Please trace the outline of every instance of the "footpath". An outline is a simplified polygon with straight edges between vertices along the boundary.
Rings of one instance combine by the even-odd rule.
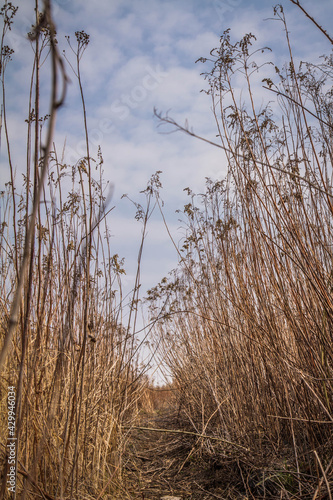
[[[131,429],[131,438],[125,455],[124,479],[133,494],[131,498],[139,500],[183,500],[244,499],[247,498],[229,490],[230,474],[234,474],[233,467],[220,467],[213,454],[209,452],[209,440],[197,436],[182,428],[183,419],[175,408],[164,407],[158,411],[146,416],[142,420],[139,426]]]

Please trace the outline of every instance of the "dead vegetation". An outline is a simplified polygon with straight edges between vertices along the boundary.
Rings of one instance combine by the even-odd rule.
[[[83,131],[86,136],[86,153],[75,165],[65,164],[53,141],[55,113],[62,101],[58,100],[59,87],[66,85],[67,77],[62,60],[58,52],[50,6],[46,1],[44,12],[40,12],[36,1],[36,23],[29,36],[34,55],[27,127],[27,162],[22,191],[18,188],[20,181],[15,178],[6,114],[3,118],[11,179],[1,193],[0,263],[1,311],[0,321],[1,359],[2,368],[0,394],[2,420],[0,424],[1,498],[9,498],[11,494],[8,488],[9,457],[8,440],[8,386],[15,388],[15,425],[16,495],[23,499],[101,498],[116,493],[122,482],[123,456],[126,439],[122,427],[134,424],[142,389],[141,374],[144,368],[138,366],[138,344],[135,334],[139,280],[135,282],[127,306],[123,303],[121,278],[124,272],[122,259],[112,252],[107,216],[112,209],[109,205],[112,192],[103,179],[103,157],[99,147],[93,159],[88,135],[84,96],[80,76],[80,62],[90,37],[82,31],[75,33],[75,43],[69,39],[71,66],[80,88],[84,116]],[[51,53],[53,69],[51,109],[49,115],[43,115],[40,103],[40,82],[49,75],[40,62]],[[6,85],[4,73],[12,55],[4,40],[17,9],[9,2],[0,10],[4,22],[1,57],[2,85]],[[153,192],[153,180],[145,191],[147,206],[141,209],[139,218],[145,227],[150,212],[149,205]],[[5,92],[2,109],[6,109]],[[140,268],[140,254],[138,260],[138,277]],[[46,146],[42,140],[46,132]]]
[[[212,50],[209,57],[198,60],[203,63],[219,139],[215,145],[223,151],[228,164],[228,175],[223,181],[207,180],[206,193],[197,196],[188,188],[189,201],[181,213],[186,236],[179,247],[179,267],[149,293],[152,317],[156,319],[163,304],[165,313],[154,330],[161,361],[166,364],[178,389],[178,402],[187,429],[234,443],[227,453],[215,439],[205,445],[207,453],[224,471],[227,463],[240,474],[229,472],[229,487],[238,491],[238,478],[242,478],[243,494],[252,498],[322,498],[331,497],[333,467],[332,454],[333,353],[332,348],[332,193],[332,57],[326,57],[318,64],[303,63],[296,69],[282,7],[276,7],[274,13],[284,26],[291,59],[282,70],[275,68],[275,76],[269,76],[259,50],[261,62],[255,63],[255,56],[259,57],[254,35],[247,35],[239,42],[233,43],[228,29],[221,38],[220,46]],[[258,80],[258,74],[262,79],[269,99],[277,95],[277,102],[258,107],[254,97],[253,79]],[[174,122],[170,117],[157,114],[162,123],[200,139],[193,131]],[[240,445],[249,451],[240,453]],[[226,498],[237,498],[230,493]]]
[[[128,308],[124,308],[121,280],[124,271],[122,258],[113,254],[106,215],[111,211],[109,191],[103,180],[103,156],[99,148],[94,159],[90,150],[83,89],[80,74],[80,61],[90,37],[81,30],[70,44],[71,65],[81,93],[87,153],[74,165],[65,165],[50,135],[46,148],[42,143],[43,129],[53,122],[53,112],[60,103],[53,94],[50,116],[42,114],[39,103],[40,59],[54,44],[48,2],[43,16],[36,11],[36,24],[30,38],[35,53],[27,125],[27,161],[23,192],[19,192],[14,172],[3,97],[3,119],[11,178],[1,196],[0,267],[0,328],[2,368],[0,394],[1,415],[7,415],[8,386],[16,386],[17,494],[21,499],[157,499],[166,494],[188,499],[241,498],[331,499],[333,467],[332,449],[333,401],[332,207],[332,56],[296,69],[282,8],[273,11],[284,27],[291,60],[285,67],[269,74],[260,51],[260,63],[255,63],[254,37],[250,34],[234,44],[228,29],[221,38],[219,47],[203,60],[219,142],[204,139],[166,116],[158,115],[161,121],[219,148],[229,167],[226,178],[216,182],[207,179],[206,192],[198,197],[187,187],[189,199],[181,215],[187,235],[178,248],[179,267],[147,294],[158,356],[172,375],[172,383],[159,389],[151,385],[139,363],[136,329],[140,283],[140,265],[146,227],[155,203],[159,204],[159,171],[151,179],[144,193],[146,207],[135,204],[144,235],[139,245],[138,269]],[[1,12],[4,22],[1,56],[2,80],[12,54],[3,41],[17,11],[8,2]],[[5,483],[8,471],[7,420],[3,418],[0,425],[2,473],[1,496],[9,498]],[[271,103],[258,107],[252,82],[259,74]],[[66,77],[62,61],[55,51],[53,55],[65,85]],[[38,172],[45,167],[46,184]]]

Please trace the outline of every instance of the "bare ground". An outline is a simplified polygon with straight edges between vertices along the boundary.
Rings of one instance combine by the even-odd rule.
[[[152,428],[161,430],[144,430],[139,428],[131,429],[132,438],[128,447],[125,460],[125,472],[124,479],[133,499],[150,500],[158,500],[165,495],[179,497],[183,500],[234,499],[247,499],[245,480],[242,470],[241,461],[226,457],[226,453],[218,454],[210,448],[209,440],[179,432],[182,428],[182,419],[175,409],[164,409],[152,415],[148,416],[142,420],[141,427]],[[164,432],[165,428],[175,432]]]

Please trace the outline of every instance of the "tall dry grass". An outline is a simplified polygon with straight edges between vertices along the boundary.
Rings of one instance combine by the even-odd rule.
[[[318,64],[303,64],[296,69],[283,11],[278,7],[273,11],[284,27],[290,60],[282,70],[275,68],[275,77],[263,63],[263,56],[257,52],[253,35],[247,35],[238,43],[232,42],[229,30],[224,33],[217,48],[200,61],[209,66],[205,73],[220,142],[215,144],[228,163],[228,174],[224,180],[215,182],[208,180],[205,194],[196,196],[187,188],[189,199],[182,212],[186,235],[179,248],[179,265],[172,275],[149,292],[152,317],[163,303],[166,313],[154,330],[161,361],[167,365],[178,388],[179,412],[196,433],[221,437],[230,442],[220,445],[206,440],[201,443],[206,452],[229,464],[233,459],[237,466],[229,482],[241,480],[245,494],[258,498],[284,494],[289,498],[317,498],[328,493],[332,479],[333,393],[332,206],[332,57],[327,57]],[[194,132],[179,125],[167,116],[158,115],[162,122],[197,138]],[[257,78],[263,79],[266,91],[258,96]],[[261,106],[262,95],[276,101]],[[255,64],[255,53],[260,61]]]
[[[62,104],[57,93],[62,93],[59,77],[65,90],[67,78],[64,62],[58,52],[50,6],[46,1],[44,13],[40,11],[36,0],[36,23],[29,37],[34,51],[29,102],[27,106],[27,163],[21,191],[21,179],[15,178],[10,139],[11,130],[7,128],[5,82],[4,73],[13,53],[4,43],[17,9],[9,2],[0,10],[3,18],[2,57],[3,121],[11,179],[1,194],[0,268],[1,307],[0,328],[2,365],[0,394],[1,416],[0,428],[1,482],[1,498],[9,497],[8,485],[7,404],[8,386],[14,386],[16,395],[16,425],[15,429],[17,461],[16,498],[101,498],[106,495],[125,499],[127,494],[123,481],[123,454],[128,432],[139,410],[139,402],[143,389],[135,330],[140,279],[140,265],[146,225],[149,217],[154,182],[149,183],[146,193],[147,207],[140,212],[144,230],[139,252],[137,277],[127,309],[122,294],[121,276],[125,273],[122,259],[112,252],[111,238],[106,216],[111,211],[110,200],[112,192],[103,180],[103,158],[100,148],[93,159],[90,146],[83,88],[80,73],[80,62],[90,37],[82,31],[75,34],[74,43],[69,38],[71,66],[80,90],[84,120],[83,129],[86,139],[86,154],[74,165],[65,164],[53,141],[55,111]],[[41,63],[49,52],[53,69],[51,113],[43,117],[40,102],[40,82],[49,75]]]

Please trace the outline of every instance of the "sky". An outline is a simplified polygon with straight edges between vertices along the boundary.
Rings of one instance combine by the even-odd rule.
[[[125,258],[125,286],[129,289],[133,283],[142,226],[134,219],[135,207],[126,199],[120,199],[124,193],[137,202],[144,201],[140,191],[144,189],[151,175],[160,169],[165,217],[175,241],[179,242],[184,233],[176,211],[189,201],[183,189],[189,187],[196,193],[204,192],[206,176],[218,181],[226,175],[226,163],[221,151],[181,133],[165,134],[153,114],[154,107],[183,124],[187,121],[196,133],[213,141],[217,135],[209,97],[201,90],[207,87],[202,75],[203,65],[195,62],[198,58],[208,56],[211,49],[218,46],[220,34],[231,27],[231,37],[235,41],[250,31],[257,36],[257,47],[269,46],[273,50],[267,57],[280,67],[287,59],[287,49],[282,25],[272,18],[274,2],[263,0],[94,0],[53,0],[53,10],[60,50],[65,50],[69,61],[72,55],[65,36],[75,40],[75,31],[83,30],[90,35],[90,42],[81,60],[81,72],[86,103],[92,156],[97,158],[97,147],[101,147],[104,160],[105,179],[114,185],[113,203],[115,207],[108,220],[113,237],[113,252]],[[33,52],[26,35],[34,21],[34,0],[17,0],[19,9],[6,43],[16,51],[6,70],[6,93],[8,122],[18,186],[24,170],[27,108]],[[150,220],[144,252],[141,275],[143,292],[156,284],[177,265],[177,253],[166,231],[160,214],[156,212]],[[83,154],[84,129],[77,82],[70,68],[66,65],[70,82],[65,104],[58,113],[55,141],[59,150],[66,144],[65,161],[75,163]],[[329,42],[290,0],[282,0],[296,61],[315,59],[331,50]],[[302,4],[329,32],[333,21],[333,0],[303,0]],[[49,69],[46,63],[41,72],[42,108],[47,114],[49,99]],[[0,161],[0,189],[10,178],[3,137]],[[263,102],[272,98],[258,84],[255,97]]]

